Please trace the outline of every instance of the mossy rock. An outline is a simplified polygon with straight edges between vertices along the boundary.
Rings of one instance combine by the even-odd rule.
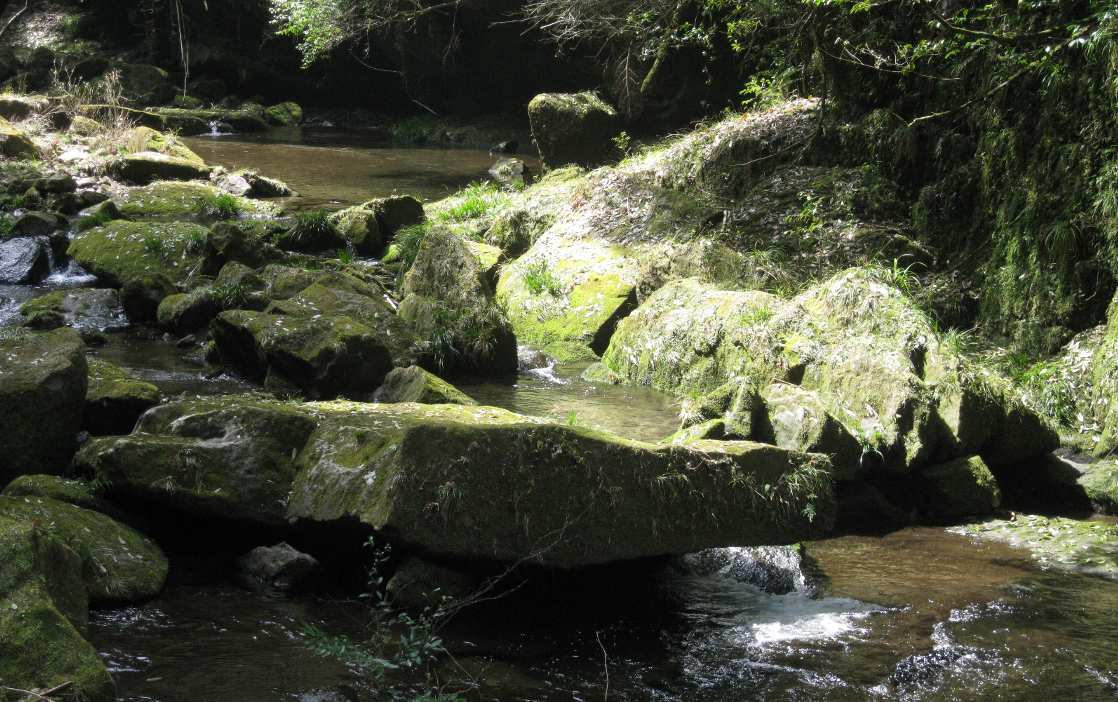
[[[713,440],[726,440],[726,425],[723,419],[718,418],[696,423],[682,428],[668,438],[667,443],[674,444],[690,444],[698,441]]]
[[[222,309],[208,289],[200,289],[189,293],[181,293],[169,295],[162,300],[157,308],[156,321],[161,328],[180,336],[194,332],[207,326]]]
[[[865,478],[861,459],[863,450],[858,440],[841,421],[834,417],[818,394],[787,383],[773,383],[762,393],[765,409],[766,433],[771,432],[771,443],[786,448],[828,455],[831,459],[835,480],[853,480]]]
[[[205,239],[204,254],[204,272],[208,275],[217,275],[228,263],[237,262],[252,268],[258,268],[277,261],[285,260],[286,255],[271,243],[282,229],[279,225],[263,221],[233,221],[216,223],[210,230]],[[308,277],[314,274],[307,272]]]
[[[127,133],[124,138],[127,150],[132,153],[151,152],[159,153],[193,163],[200,167],[205,167],[204,160],[176,137],[172,135],[163,133],[148,127],[139,126]]]
[[[137,219],[170,220],[209,220],[213,218],[208,212],[218,200],[225,201],[229,198],[239,214],[263,217],[276,217],[283,211],[275,204],[230,195],[207,183],[176,182],[162,181],[149,184],[144,187],[131,189],[122,197],[114,200],[123,216]]]
[[[932,518],[950,520],[968,517],[989,515],[1001,505],[1001,493],[997,480],[980,457],[974,456],[924,468],[920,474],[922,489],[920,499],[922,511]]]
[[[145,536],[103,514],[49,498],[37,497],[0,497],[0,517],[40,524],[43,531],[72,549],[82,559],[82,577],[91,602],[132,602],[152,598],[162,590],[168,571],[168,563],[161,550]]]
[[[41,155],[39,149],[27,134],[14,126],[6,119],[0,116],[0,156],[7,158],[20,159],[39,159]]]
[[[386,592],[393,606],[406,610],[421,611],[428,607],[437,606],[446,598],[456,601],[466,599],[477,590],[479,585],[478,578],[470,574],[455,570],[415,557],[411,557],[404,561],[389,580],[386,586]]]
[[[440,369],[465,368],[480,369],[492,372],[514,372],[517,368],[517,339],[507,319],[492,298],[492,292],[480,261],[461,238],[447,229],[436,226],[425,236],[413,265],[404,278],[399,316],[411,326],[426,360]]]
[[[1112,459],[1103,459],[1087,465],[1078,481],[1088,499],[1095,509],[1104,514],[1118,515],[1118,462]]]
[[[590,360],[605,352],[617,324],[636,307],[636,290],[639,274],[639,261],[621,248],[599,240],[567,238],[563,232],[550,230],[524,256],[502,270],[496,293],[519,340],[538,348],[561,361]]]
[[[161,396],[159,389],[155,385],[130,377],[120,368],[104,360],[92,358],[88,361],[89,381],[83,418],[82,427],[93,435],[127,434],[131,432],[140,416],[146,411],[159,403]]]
[[[376,405],[336,402],[311,405],[323,417],[300,458],[304,467],[295,483],[289,505],[290,516],[326,522],[352,517],[428,553],[452,558],[514,561],[529,554],[542,565],[576,567],[620,560],[691,552],[716,545],[792,543],[801,535],[825,531],[834,512],[826,458],[745,442],[701,441],[684,447],[642,444],[577,428],[546,423],[495,409],[453,405],[380,404]]]
[[[270,125],[279,126],[296,126],[302,121],[303,111],[300,105],[294,102],[289,101],[270,106],[264,110],[264,115],[265,119]]]
[[[282,403],[248,397],[223,397],[165,404],[145,414],[133,436],[92,439],[74,459],[79,470],[108,484],[108,495],[163,505],[191,514],[278,526],[286,523],[286,507],[290,487],[296,473],[295,457],[316,425],[309,415]]]
[[[0,517],[0,586],[0,686],[22,690],[51,689],[65,683],[72,683],[72,691],[88,702],[111,702],[116,699],[115,685],[98,653],[81,635],[86,630],[88,601],[82,577],[82,561],[75,552],[48,534],[41,525]],[[25,699],[5,692],[0,699]]]
[[[547,93],[535,96],[529,103],[528,112],[533,137],[538,147],[541,159],[546,167],[551,168],[572,164],[588,167],[595,167],[608,162],[620,155],[612,140],[622,131],[623,123],[617,111],[594,93],[584,92],[573,94]]]
[[[18,475],[32,473],[58,474],[65,470],[75,449],[87,384],[87,369],[84,344],[77,332],[66,328],[40,334],[18,329],[0,330],[0,444],[5,448],[0,454],[0,484],[5,484]]]
[[[50,107],[50,99],[41,95],[2,95],[0,99],[0,118],[22,120],[45,111]]]
[[[455,404],[476,406],[477,402],[451,384],[435,375],[417,366],[411,366],[404,368],[396,368],[387,375],[383,384],[373,395],[373,402],[388,403]]]
[[[101,497],[98,488],[91,482],[78,479],[70,479],[52,475],[33,474],[20,476],[7,485],[0,494],[7,497],[38,497],[47,498],[86,509],[112,515],[113,507]]]
[[[361,206],[354,206],[332,214],[330,220],[344,241],[352,245],[357,253],[364,256],[380,256],[387,242],[388,237],[381,225],[375,211]]]
[[[270,126],[265,117],[264,110],[260,106],[247,103],[238,108],[232,109],[215,108],[203,109],[161,108],[155,111],[167,127],[187,136],[207,133],[211,132],[211,124],[216,123],[224,124],[238,132],[262,132],[270,130]]]
[[[1017,513],[1010,520],[992,520],[956,528],[960,532],[979,539],[996,541],[1027,549],[1042,567],[1066,571],[1084,572],[1112,579],[1118,578],[1118,526],[1106,521],[1082,520]]]
[[[208,231],[200,225],[186,222],[144,222],[114,221],[77,235],[70,244],[68,254],[82,266],[108,285],[122,289],[122,301],[126,314],[135,321],[154,320],[158,306],[162,299],[188,283],[189,278],[200,269],[202,246]]]
[[[193,161],[154,151],[143,151],[123,155],[112,165],[111,170],[115,176],[129,183],[144,185],[157,181],[172,180],[208,180],[211,169]]]
[[[265,283],[268,297],[273,300],[285,300],[294,297],[309,287],[320,277],[321,273],[297,267],[278,264],[268,264],[261,269],[260,274]]]
[[[218,351],[224,360],[259,382],[290,383],[310,398],[329,398],[341,396],[366,398],[380,386],[393,365],[391,353],[382,334],[348,317],[304,317],[233,310],[219,314],[212,324],[211,331]]]

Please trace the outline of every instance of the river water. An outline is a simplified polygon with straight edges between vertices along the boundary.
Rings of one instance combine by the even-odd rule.
[[[474,700],[1118,700],[1118,582],[1078,572],[1042,570],[1023,549],[983,542],[938,528],[912,528],[880,536],[847,536],[804,545],[804,558],[789,549],[727,549],[695,562],[645,564],[534,586],[461,614],[444,633],[455,662],[446,666],[445,679],[475,681]],[[123,699],[169,702],[208,700],[327,702],[396,699],[396,694],[370,686],[344,665],[311,655],[301,632],[307,623],[337,633],[359,634],[364,604],[346,593],[327,598],[267,598],[236,589],[223,569],[175,558],[171,582],[161,597],[145,605],[94,612],[88,636],[113,670]],[[481,178],[494,159],[479,151],[393,150],[349,132],[295,131],[256,137],[194,138],[189,144],[210,163],[254,169],[284,179],[301,194],[292,207],[342,206],[399,190],[432,198]],[[644,440],[663,438],[677,426],[677,403],[651,390],[592,385],[579,379],[580,367],[529,369],[506,382],[460,380],[460,387],[484,403],[589,426]],[[237,393],[250,387],[234,377],[207,378],[197,351],[185,352],[151,332],[108,333],[108,343],[94,351],[173,395]],[[0,324],[12,322],[18,302],[58,286],[88,283],[72,270],[45,286],[0,288]]]

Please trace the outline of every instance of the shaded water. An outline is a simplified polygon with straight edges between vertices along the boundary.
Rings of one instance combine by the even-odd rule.
[[[284,181],[301,195],[286,202],[291,209],[339,208],[395,193],[413,194],[423,200],[438,199],[472,182],[488,178],[487,171],[498,159],[479,149],[400,148],[391,146],[376,132],[319,128],[286,128],[266,133],[191,137],[183,140],[208,163],[232,169],[249,168]]]
[[[598,582],[517,596],[469,612],[453,623],[445,638],[458,663],[453,677],[474,676],[480,688],[469,700],[597,700],[605,698],[608,665],[609,699],[624,700],[1054,700],[1113,700],[1118,688],[1118,583],[1080,574],[1054,574],[1036,569],[1025,552],[997,544],[979,544],[937,528],[913,528],[882,537],[845,537],[809,544],[808,586],[777,596],[739,579],[744,569],[690,572],[671,565],[626,575],[608,574],[608,588]],[[190,700],[232,698],[240,700],[390,700],[388,693],[368,688],[345,669],[307,654],[300,643],[300,623],[309,621],[342,632],[355,632],[358,606],[309,601],[291,602],[253,598],[228,588],[178,584],[152,605],[96,615],[90,638],[113,664],[124,699]]]

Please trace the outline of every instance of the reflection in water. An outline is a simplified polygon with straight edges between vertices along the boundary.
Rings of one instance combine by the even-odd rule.
[[[302,196],[285,202],[292,209],[343,207],[394,193],[412,194],[424,200],[440,198],[474,181],[488,179],[487,171],[498,159],[481,150],[396,148],[387,144],[376,133],[333,129],[297,128],[261,134],[192,137],[183,140],[207,162],[232,169],[251,168],[264,175],[282,179]]]

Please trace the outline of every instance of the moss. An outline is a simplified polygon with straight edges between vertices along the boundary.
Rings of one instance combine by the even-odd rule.
[[[41,156],[39,149],[25,132],[15,127],[6,119],[0,116],[0,156],[17,159],[37,159]]]
[[[272,203],[231,196],[210,185],[201,183],[157,182],[141,188],[132,189],[123,197],[115,201],[121,213],[129,218],[167,221],[178,220],[213,219],[205,211],[221,197],[234,198],[229,202],[235,202],[239,212],[259,216],[277,216],[282,210]]]
[[[1078,482],[1082,487],[1087,498],[1095,509],[1105,514],[1118,515],[1118,462],[1111,459],[1106,459],[1090,464]]]
[[[220,313],[210,327],[221,357],[258,381],[273,380],[292,384],[310,398],[328,398],[343,395],[350,397],[366,397],[378,388],[392,366],[391,354],[381,334],[346,316],[302,317],[234,310]]]
[[[1016,514],[1012,520],[992,520],[959,528],[961,532],[977,538],[998,541],[1029,550],[1041,567],[1086,572],[1112,578],[1118,576],[1118,551],[1113,547],[1118,541],[1118,526],[1104,521],[1083,521],[1058,517]]]
[[[110,702],[116,699],[114,683],[95,649],[83,639],[80,632],[85,630],[87,601],[81,577],[81,561],[74,552],[30,523],[0,517],[0,561],[5,565],[0,571],[0,685],[22,689],[49,689],[68,682],[76,694],[90,702]],[[15,699],[5,693],[4,699]]]
[[[613,145],[613,140],[623,128],[618,112],[594,93],[584,92],[575,94],[548,93],[535,96],[529,103],[528,111],[533,137],[540,151],[541,159],[548,168],[574,164],[591,167],[603,164],[619,155]]]
[[[451,404],[476,405],[477,402],[451,384],[435,375],[416,366],[404,368],[396,368],[387,375],[384,383],[376,392],[373,398],[375,402],[396,403],[403,402],[427,404]]]
[[[71,548],[82,559],[82,577],[91,600],[95,602],[129,602],[151,598],[161,591],[167,576],[168,564],[160,549],[146,537],[100,513],[48,498],[36,497],[0,497],[0,516],[40,524],[43,531]]]
[[[103,500],[98,487],[91,482],[77,479],[68,479],[50,475],[23,475],[10,482],[0,494],[9,497],[42,497],[69,504],[89,510],[103,512],[110,509],[108,503]]]
[[[133,129],[125,137],[125,147],[128,153],[146,152],[156,152],[194,163],[199,166],[205,166],[203,159],[191,150],[176,137],[147,127],[140,126]]]
[[[77,235],[70,244],[68,254],[86,269],[111,286],[124,288],[126,310],[131,318],[136,312],[136,304],[130,309],[129,292],[144,299],[142,317],[154,317],[158,302],[181,286],[187,286],[189,278],[197,272],[201,263],[197,242],[206,240],[206,229],[200,225],[184,222],[137,222],[115,221]]]
[[[264,110],[264,116],[266,121],[270,124],[278,126],[293,126],[297,125],[302,121],[303,115],[303,111],[300,105],[294,102],[289,101],[270,106]]]

